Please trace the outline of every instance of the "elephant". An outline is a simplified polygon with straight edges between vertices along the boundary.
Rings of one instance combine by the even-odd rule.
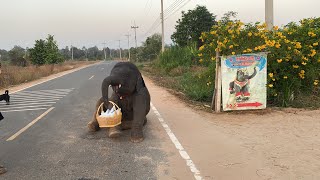
[[[229,86],[230,94],[234,94],[235,92],[236,100],[239,101],[243,100],[245,101],[249,100],[249,99],[251,95],[249,91],[250,78],[251,80],[257,73],[256,67],[254,67],[254,71],[252,75],[248,75],[242,70],[241,69],[237,70],[237,72],[236,79],[233,81],[229,83]],[[242,99],[241,97],[243,96],[244,98]]]
[[[147,121],[146,117],[150,110],[150,104],[151,98],[148,90],[141,74],[137,67],[133,63],[129,62],[118,62],[111,71],[110,75],[103,80],[101,88],[102,93],[102,97],[97,101],[96,106],[95,112],[92,120],[88,123],[88,127],[90,131],[98,131],[100,128],[95,115],[97,111],[100,104],[104,102],[104,109],[109,109],[113,106],[109,102],[109,100],[114,102],[121,108],[122,115],[121,124],[115,127],[109,128],[108,137],[113,138],[120,136],[122,130],[131,129],[131,136],[130,141],[136,143],[144,141],[143,128]],[[113,91],[110,100],[108,96],[108,89],[111,84]]]

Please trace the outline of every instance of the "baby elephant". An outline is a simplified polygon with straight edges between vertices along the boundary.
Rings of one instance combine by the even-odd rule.
[[[104,109],[109,108],[109,110],[112,106],[109,102],[109,100],[113,101],[121,108],[122,114],[122,123],[118,126],[109,129],[108,137],[118,137],[122,130],[131,129],[131,142],[140,142],[144,140],[143,131],[143,125],[145,125],[147,121],[146,116],[150,110],[150,95],[148,90],[145,84],[141,74],[138,69],[135,65],[129,62],[118,62],[114,67],[111,72],[109,76],[104,79],[102,83],[102,97],[98,101],[96,105],[96,111],[102,102],[104,103]],[[98,131],[100,128],[95,116],[96,112],[93,114],[93,120],[88,123],[88,127],[90,131]],[[113,91],[112,95],[110,99],[108,97],[108,89],[111,84]]]

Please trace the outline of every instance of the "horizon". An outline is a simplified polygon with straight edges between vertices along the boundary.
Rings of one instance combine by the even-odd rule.
[[[121,41],[121,49],[128,49],[128,39],[124,36],[130,32],[130,47],[134,47],[134,31],[130,28],[135,24],[140,27],[137,30],[137,42],[139,46],[148,36],[161,31],[160,26],[152,30],[150,34],[145,34],[159,16],[160,12],[160,0],[146,0],[132,1],[128,0],[116,1],[90,0],[82,0],[78,1],[74,0],[65,1],[61,0],[26,0],[22,1],[14,0],[8,1],[0,0],[1,4],[5,7],[0,13],[0,20],[1,24],[0,33],[0,49],[11,50],[15,44],[24,48],[33,48],[35,40],[46,38],[48,34],[54,35],[58,45],[59,49],[72,46],[77,48],[97,46],[100,50],[104,48],[102,43],[106,42],[106,47],[113,49],[119,49],[119,38]],[[229,11],[234,11],[238,13],[237,18],[246,23],[259,21],[264,23],[264,0],[245,0],[241,1],[233,0],[216,1],[203,0],[191,1],[185,6],[167,19],[165,21],[165,44],[172,44],[170,37],[174,30],[175,23],[181,16],[181,11],[186,11],[190,9],[194,9],[197,5],[205,5],[212,14],[217,15],[217,19],[221,18],[223,14]],[[316,9],[320,6],[320,1],[314,0],[297,1],[283,0],[280,2],[274,1],[274,25],[282,26],[290,22],[297,22],[303,18],[320,17],[320,12]],[[166,10],[176,0],[164,0],[164,10]],[[177,0],[183,2],[189,2],[187,1]]]

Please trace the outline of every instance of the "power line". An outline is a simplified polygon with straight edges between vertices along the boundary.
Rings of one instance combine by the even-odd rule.
[[[187,0],[186,2],[175,11],[167,16],[165,19],[166,20],[167,19],[177,12],[189,3],[191,0]]]

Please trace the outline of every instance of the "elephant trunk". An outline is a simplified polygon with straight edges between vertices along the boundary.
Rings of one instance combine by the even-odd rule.
[[[108,99],[108,90],[110,85],[113,86],[121,84],[121,79],[114,76],[109,76],[105,78],[102,83],[102,96],[105,107],[107,106],[109,102]]]

